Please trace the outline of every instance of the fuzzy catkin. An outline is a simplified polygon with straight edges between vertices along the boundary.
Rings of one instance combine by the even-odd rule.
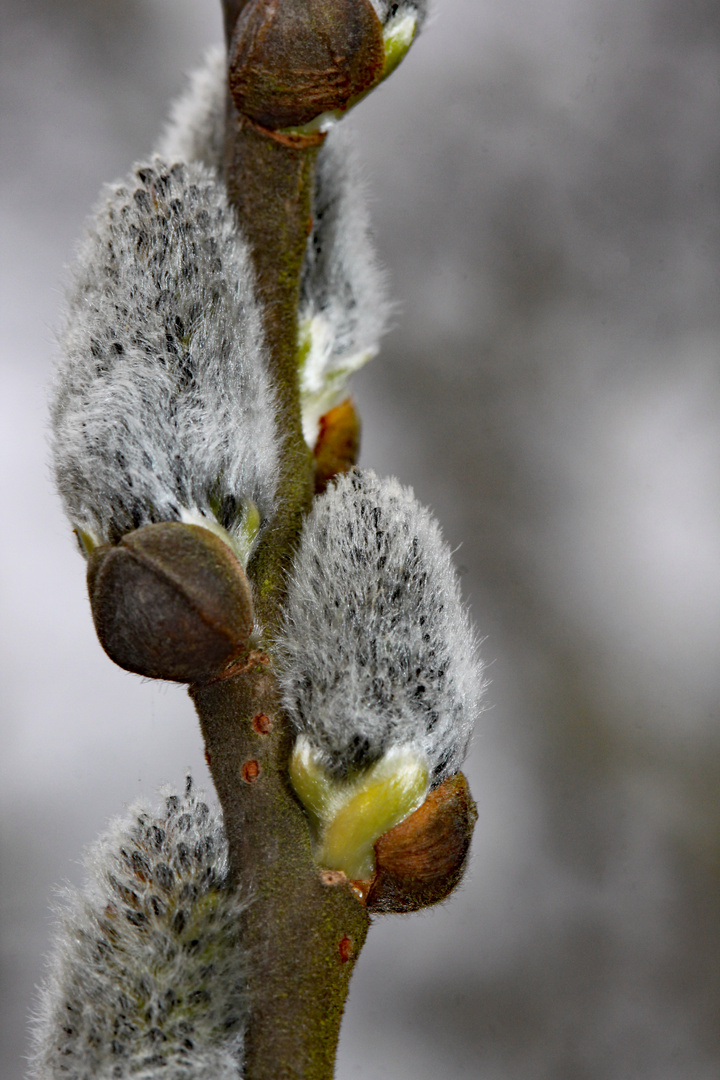
[[[198,162],[213,170],[220,176],[222,172],[227,88],[227,60],[224,48],[213,46],[206,51],[201,66],[190,73],[186,90],[171,104],[168,119],[158,144],[157,152],[164,160]]]
[[[227,847],[220,817],[193,793],[189,778],[184,795],[168,794],[161,814],[136,804],[125,819],[117,819],[85,858],[90,883],[83,893],[67,891],[63,901],[59,933],[49,975],[42,992],[34,1034],[32,1080],[240,1080],[242,1073],[242,1042],[247,1009],[244,992],[243,954],[238,937],[239,919],[248,902],[227,890]]]
[[[317,160],[313,213],[313,229],[308,242],[301,275],[299,312],[300,346],[301,351],[300,388],[303,430],[307,444],[313,448],[318,434],[320,417],[346,396],[348,377],[377,353],[391,307],[386,276],[377,259],[372,238],[361,176],[352,144],[345,130],[338,126],[329,133]]]
[[[254,295],[251,262],[220,183],[200,164],[168,164],[158,157],[136,168],[125,184],[108,186],[77,252],[67,297],[67,310],[59,337],[64,355],[57,372],[52,410],[54,472],[71,523],[96,541],[117,541],[125,532],[153,522],[178,519],[219,524],[233,536],[240,535],[252,503],[263,520],[273,513],[279,457],[275,396],[266,370],[261,314]]]
[[[288,587],[285,623],[277,645],[282,702],[295,726],[320,753],[327,768],[340,778],[371,763],[392,747],[407,746],[427,760],[433,786],[456,772],[462,763],[478,712],[483,683],[475,635],[462,599],[450,552],[432,515],[397,480],[380,480],[372,471],[354,471],[337,479],[315,502],[303,528]]]
[[[372,240],[361,173],[348,136],[339,125],[330,130],[317,157],[312,213],[313,223],[302,268],[298,323],[301,364],[300,387],[303,430],[307,444],[313,448],[317,439],[319,418],[345,396],[348,376],[377,353],[390,310],[386,277],[379,265]],[[186,92],[171,107],[170,118],[159,144],[159,152],[169,160],[198,160],[221,176],[226,94],[226,61],[222,50],[212,49],[206,54],[203,66],[191,75]]]

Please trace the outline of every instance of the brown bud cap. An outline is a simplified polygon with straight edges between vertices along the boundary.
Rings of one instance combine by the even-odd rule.
[[[249,582],[241,565],[225,542],[204,527],[173,522],[147,525],[124,536],[118,547],[102,546],[94,551],[88,565],[88,587],[93,617],[99,641],[112,660],[125,669],[147,677],[199,684],[221,673],[231,662],[247,655],[254,617]]]
[[[460,881],[464,871],[477,813],[466,779],[462,773],[457,773],[432,790],[420,808],[380,838],[375,844],[376,870],[371,883],[359,883],[369,911],[386,913],[415,911],[445,899]]]
[[[323,493],[331,479],[338,474],[349,471],[357,462],[360,448],[360,419],[352,401],[349,397],[322,416],[319,422],[319,433],[314,450],[315,468],[315,494]]]
[[[229,82],[231,94],[239,112],[263,127],[272,130],[304,125],[325,112],[344,111],[352,100],[370,88],[381,78],[384,64],[384,48],[381,23],[369,0],[249,0],[237,20],[229,52]]]

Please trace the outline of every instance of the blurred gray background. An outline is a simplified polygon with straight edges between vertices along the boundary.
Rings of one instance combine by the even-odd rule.
[[[378,920],[359,964],[342,1033],[339,1080],[508,1080],[715,1080],[720,1073],[720,306],[720,9],[714,0],[437,0],[435,19],[398,73],[351,117],[367,170],[377,241],[400,308],[380,357],[355,381],[364,420],[364,463],[399,477],[436,511],[454,548],[490,666],[488,702],[467,768],[479,811],[471,872],[452,902],[421,916]],[[217,0],[0,0],[1,448],[2,885],[2,1078],[22,1080],[29,1014],[50,938],[53,885],[82,879],[80,852],[126,802],[192,770],[208,785],[197,724],[183,689],[146,683],[113,667],[95,640],[85,594],[84,569],[49,479],[46,408],[63,269],[100,186],[151,150],[170,101],[221,27]]]

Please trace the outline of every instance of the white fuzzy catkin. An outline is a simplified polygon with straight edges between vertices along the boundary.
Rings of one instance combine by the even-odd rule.
[[[67,514],[75,527],[94,541],[116,541],[122,534],[151,522],[177,519],[223,526],[241,547],[250,517],[268,518],[273,513],[279,455],[275,397],[265,363],[261,312],[255,299],[249,251],[239,234],[222,185],[201,164],[172,164],[157,158],[136,168],[126,183],[107,188],[76,254],[60,338],[64,356],[57,373],[52,412],[54,471]]]
[[[386,276],[379,266],[372,241],[362,182],[351,143],[344,130],[338,126],[329,133],[317,160],[313,213],[313,229],[309,239],[302,270],[299,307],[300,387],[303,431],[307,444],[312,448],[317,440],[320,417],[346,396],[348,377],[377,353],[390,309]]]
[[[59,935],[35,1024],[31,1077],[38,1080],[238,1080],[242,1074],[242,1043],[246,1014],[243,956],[238,937],[239,918],[247,902],[226,890],[228,869],[226,844],[221,820],[193,791],[189,777],[184,795],[168,794],[163,812],[157,814],[137,804],[125,819],[117,819],[85,858],[90,883],[83,893],[67,891],[62,907]]]
[[[353,471],[338,478],[316,502],[306,518],[288,587],[285,624],[277,644],[282,699],[298,733],[305,735],[335,775],[342,777],[373,762],[394,747],[410,747],[427,761],[433,786],[456,772],[462,763],[478,712],[483,685],[475,635],[463,603],[450,551],[433,516],[396,479],[381,480],[372,472]]]
[[[303,430],[307,444],[313,449],[318,435],[320,417],[346,396],[348,376],[377,353],[390,309],[386,279],[378,263],[371,237],[361,174],[348,137],[339,126],[330,130],[318,155],[312,212],[313,224],[302,269],[299,311],[300,388]],[[222,50],[214,49],[207,52],[203,66],[191,76],[187,92],[172,106],[169,122],[159,143],[159,152],[169,160],[197,160],[222,175],[222,143],[225,119],[226,63]]]

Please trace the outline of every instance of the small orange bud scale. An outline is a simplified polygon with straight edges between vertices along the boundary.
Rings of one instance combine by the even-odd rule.
[[[352,399],[347,398],[321,417],[319,423],[319,433],[314,450],[315,472],[315,491],[318,495],[323,492],[332,478],[351,469],[358,460],[360,448],[360,420]]]

